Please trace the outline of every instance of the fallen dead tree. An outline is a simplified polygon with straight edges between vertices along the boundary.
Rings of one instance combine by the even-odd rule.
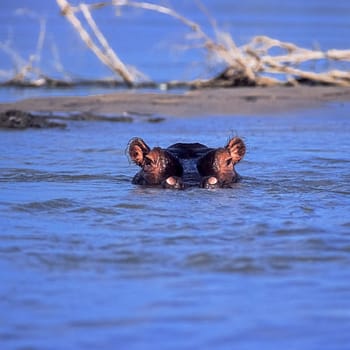
[[[15,14],[28,17],[29,19],[37,21],[39,25],[38,35],[36,44],[31,53],[26,57],[20,54],[14,47],[13,40],[9,39],[0,42],[0,50],[4,53],[11,59],[13,66],[13,70],[3,70],[1,71],[3,79],[0,83],[0,86],[29,87],[69,87],[73,82],[65,72],[61,62],[60,61],[57,48],[53,42],[51,49],[52,55],[52,62],[55,67],[57,72],[62,76],[62,79],[53,78],[43,72],[41,68],[42,54],[46,37],[46,18],[32,11],[25,9],[18,9]]]
[[[314,62],[323,60],[332,61],[350,61],[350,50],[331,50],[325,51],[302,48],[290,43],[280,41],[264,36],[255,37],[246,45],[238,47],[230,35],[215,28],[215,38],[211,38],[198,23],[194,22],[168,7],[146,2],[126,0],[114,0],[110,2],[101,2],[93,4],[81,4],[75,7],[65,0],[56,0],[61,9],[62,13],[73,25],[89,48],[96,54],[99,59],[111,69],[119,74],[127,85],[133,85],[137,83],[137,77],[131,73],[108,44],[91,15],[91,11],[110,6],[117,8],[126,7],[140,8],[146,11],[154,11],[171,17],[179,21],[193,32],[192,40],[195,39],[197,44],[206,50],[220,62],[225,64],[226,68],[221,75],[205,81],[199,80],[186,83],[194,87],[217,86],[271,86],[279,84],[290,84],[295,85],[301,83],[334,85],[341,86],[350,86],[350,72],[341,70],[311,71],[301,67],[307,62]],[[90,37],[77,18],[78,12],[82,13],[95,38]],[[277,47],[279,51],[278,55],[272,53]],[[169,86],[178,84],[181,82],[171,82]],[[102,49],[97,49],[99,44]]]
[[[12,73],[3,71],[2,75],[8,77],[8,78],[4,84],[15,85],[20,84],[25,81],[32,81],[33,84],[38,83],[40,84],[39,80],[42,80],[41,76],[42,74],[38,66],[40,62],[41,58],[41,54],[46,33],[46,20],[42,18],[31,12],[27,11],[25,13],[21,12],[22,16],[24,14],[39,21],[39,33],[36,46],[35,51],[28,56],[30,57],[22,57],[12,46],[11,40],[7,40],[3,42],[0,42],[0,50],[2,51],[11,58],[14,66],[14,71],[13,76],[9,75]]]
[[[5,84],[28,86],[79,86],[84,85],[117,86],[166,88],[179,87],[198,87],[264,86],[307,84],[345,86],[350,86],[350,71],[342,69],[316,69],[317,63],[321,62],[350,63],[350,50],[332,50],[324,51],[299,47],[292,43],[284,42],[265,36],[257,36],[243,46],[237,46],[230,34],[219,30],[214,24],[214,33],[211,37],[199,24],[185,17],[169,7],[143,1],[121,0],[104,1],[90,4],[81,3],[75,6],[66,0],[56,0],[62,14],[72,25],[83,41],[99,60],[111,70],[116,78],[115,80],[75,81],[66,77],[61,80],[53,79],[42,73],[38,67],[40,60],[40,52],[45,34],[45,26],[41,22],[41,29],[35,54],[25,60],[21,58],[7,45],[0,43],[0,49],[4,50],[13,57],[19,67],[14,77]],[[92,12],[108,7],[119,10],[124,7],[131,7],[156,12],[175,19],[188,28],[191,34],[187,40],[191,40],[190,45],[207,51],[212,60],[225,67],[221,74],[206,80],[185,81],[173,81],[166,83],[158,84],[147,78],[135,68],[123,62],[108,42],[93,17]]]

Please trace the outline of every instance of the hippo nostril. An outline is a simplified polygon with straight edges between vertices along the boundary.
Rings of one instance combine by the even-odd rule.
[[[176,183],[177,182],[175,178],[173,177],[169,177],[166,179],[166,183],[171,186],[174,186]]]
[[[208,181],[207,179],[208,184],[212,185],[216,185],[218,182],[217,178],[212,176],[210,177],[209,177]]]
[[[164,188],[179,189],[184,189],[184,185],[182,179],[179,177],[173,176],[171,176],[167,178],[162,184]]]
[[[220,186],[219,180],[214,176],[208,176],[210,177],[203,178],[201,183],[200,186],[200,187],[204,188],[211,189],[219,188]]]

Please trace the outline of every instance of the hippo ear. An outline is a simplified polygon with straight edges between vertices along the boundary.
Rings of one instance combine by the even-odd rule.
[[[244,156],[246,151],[246,147],[243,141],[243,140],[238,137],[233,137],[235,138],[230,139],[228,143],[225,148],[227,149],[231,156],[233,164],[235,164],[239,162],[243,157]]]
[[[148,145],[140,138],[134,138],[132,139],[131,139],[128,145],[128,152],[132,161],[137,164],[137,165],[142,166],[144,159],[145,155],[147,155],[150,151],[150,149]]]

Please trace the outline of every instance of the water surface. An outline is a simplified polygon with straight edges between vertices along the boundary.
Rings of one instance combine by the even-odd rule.
[[[0,341],[2,349],[155,349],[276,349],[348,349],[350,342],[350,217],[350,139],[349,105],[334,104],[320,110],[291,113],[285,116],[168,118],[159,124],[145,123],[71,122],[66,130],[0,131],[0,189],[0,274]],[[207,190],[194,188],[182,191],[138,187],[129,183],[137,168],[128,162],[125,151],[128,140],[134,136],[142,136],[150,146],[165,146],[177,142],[201,142],[213,146],[223,146],[229,137],[237,134],[244,138],[248,149],[245,159],[236,168],[244,179],[232,189]]]

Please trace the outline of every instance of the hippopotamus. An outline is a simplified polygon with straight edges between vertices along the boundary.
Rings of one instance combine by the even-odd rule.
[[[209,147],[200,143],[176,143],[166,148],[156,147],[152,149],[148,146],[142,138],[136,137],[129,141],[127,151],[132,161],[142,169],[133,177],[132,183],[140,185],[159,186],[166,188],[181,189],[189,187],[197,186],[210,189],[215,188],[224,188],[231,187],[236,182],[241,178],[235,170],[235,165],[244,157],[246,150],[246,146],[242,139],[238,137],[231,138],[224,147],[214,148]]]

